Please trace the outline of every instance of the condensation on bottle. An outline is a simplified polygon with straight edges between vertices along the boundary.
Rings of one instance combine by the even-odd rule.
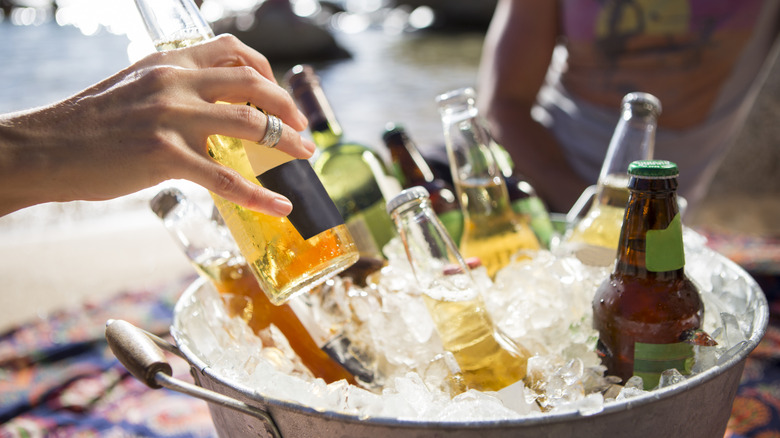
[[[211,193],[213,200],[252,272],[271,301],[278,306],[295,295],[304,293],[355,263],[359,255],[352,237],[311,166],[306,160],[298,160],[280,151],[258,145],[254,142],[213,134],[208,140],[209,153],[216,161],[237,171],[249,181],[284,193],[293,203],[293,213],[288,217],[278,218],[250,210]],[[214,33],[192,0],[134,0],[151,39],[159,52],[187,46],[213,38]],[[270,169],[267,163],[274,163]]]
[[[530,353],[507,337],[496,327],[486,309],[479,286],[472,277],[469,268],[442,224],[433,211],[427,191],[423,187],[417,186],[403,191],[388,203],[388,210],[395,223],[417,282],[423,293],[423,298],[445,349],[453,355],[460,369],[457,375],[452,376],[454,389],[461,392],[470,389],[486,391],[497,391],[524,378]]]
[[[227,230],[204,212],[178,189],[168,188],[159,192],[150,202],[150,208],[158,216],[200,275],[211,281],[222,297],[228,312],[244,320],[256,334],[260,334],[272,324],[282,332],[290,346],[314,377],[321,378],[328,383],[340,380],[356,383],[352,374],[322,349],[323,341],[317,342],[288,304],[273,305],[261,288]]]
[[[630,195],[620,235],[615,266],[612,273],[597,290],[592,304],[594,327],[599,333],[597,351],[607,369],[607,374],[620,377],[624,382],[633,376],[641,376],[646,390],[655,388],[663,370],[675,368],[683,375],[690,373],[694,359],[693,347],[699,337],[704,310],[698,289],[686,276],[681,219],[676,196],[678,170],[676,164],[661,160],[633,161],[628,170]]]

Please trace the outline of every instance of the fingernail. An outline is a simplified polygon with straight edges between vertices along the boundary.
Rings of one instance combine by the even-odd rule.
[[[314,151],[315,153],[317,147],[315,143],[307,138],[301,137],[302,140],[302,144],[305,150],[310,154],[314,154]]]
[[[299,119],[303,124],[305,126],[309,125],[308,124],[308,120],[302,111],[298,110],[298,115]]]
[[[286,216],[290,214],[293,207],[291,202],[285,197],[280,195],[276,195],[272,203],[271,208],[273,212],[280,216]]]

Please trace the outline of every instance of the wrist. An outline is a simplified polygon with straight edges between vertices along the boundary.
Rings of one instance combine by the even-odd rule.
[[[0,116],[0,215],[4,215],[29,206],[53,200],[49,197],[50,191],[46,188],[51,178],[47,177],[45,167],[50,163],[56,161],[46,150],[45,133],[43,127],[34,122],[34,112],[20,112]]]

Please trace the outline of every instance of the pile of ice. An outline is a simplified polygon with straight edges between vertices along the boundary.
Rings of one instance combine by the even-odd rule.
[[[418,421],[470,421],[512,419],[554,412],[577,411],[585,415],[600,412],[606,404],[646,394],[633,378],[624,386],[614,385],[615,379],[606,376],[594,349],[598,334],[591,327],[591,301],[597,287],[608,275],[610,270],[583,265],[576,258],[544,251],[534,253],[530,259],[517,260],[498,273],[492,282],[480,268],[474,271],[475,278],[484,286],[486,304],[496,324],[506,334],[535,354],[528,362],[528,374],[534,378],[529,388],[522,381],[496,392],[469,391],[452,396],[443,383],[452,366],[451,358],[443,351],[431,319],[421,298],[399,241],[393,241],[386,249],[390,264],[371,278],[373,285],[362,289],[336,278],[320,291],[305,298],[314,306],[329,311],[319,316],[322,326],[346,334],[366,367],[377,376],[373,384],[360,387],[342,381],[329,384],[315,378],[301,365],[281,334],[275,330],[256,336],[240,318],[230,318],[220,296],[210,287],[202,287],[186,302],[179,302],[174,326],[179,341],[225,379],[273,399],[288,401],[316,409],[366,417],[384,417]],[[727,260],[706,248],[704,238],[686,229],[686,273],[699,285],[705,305],[704,330],[719,343],[714,347],[697,347],[695,374],[717,366],[740,352],[757,327],[756,311],[764,297],[760,290]],[[663,376],[660,386],[670,386],[686,379],[673,370]]]

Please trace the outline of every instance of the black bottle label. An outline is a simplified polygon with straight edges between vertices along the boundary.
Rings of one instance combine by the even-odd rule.
[[[277,166],[257,176],[258,181],[265,187],[287,197],[292,203],[293,209],[288,218],[292,224],[304,239],[308,239],[322,232],[344,223],[343,219],[309,162],[302,159],[296,159]]]

